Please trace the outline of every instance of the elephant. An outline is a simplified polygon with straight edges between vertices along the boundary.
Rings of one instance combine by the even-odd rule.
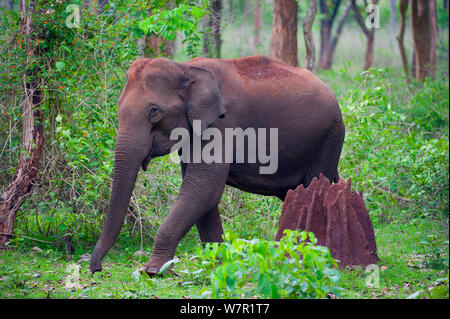
[[[291,66],[279,60],[260,55],[231,59],[215,59],[198,57],[182,63],[165,58],[141,58],[134,61],[127,72],[127,81],[118,102],[118,128],[115,147],[113,178],[108,210],[102,231],[92,253],[90,268],[92,273],[102,270],[102,260],[117,238],[122,226],[139,170],[146,170],[149,163],[153,158],[166,155],[174,151],[174,145],[179,142],[171,138],[172,130],[181,128],[192,134],[186,145],[193,145],[195,136],[201,135],[211,128],[223,134],[230,128],[277,129],[276,142],[277,170],[263,175],[260,170],[263,163],[261,159],[237,161],[237,145],[232,145],[232,160],[224,160],[224,156],[215,161],[192,160],[193,155],[183,156],[183,148],[178,150],[181,160],[182,184],[176,199],[158,230],[154,239],[152,255],[143,270],[151,276],[157,274],[165,263],[174,258],[177,245],[194,224],[203,243],[222,241],[223,230],[218,205],[226,185],[248,192],[284,199],[287,192],[301,184],[307,187],[313,178],[323,174],[333,183],[339,181],[338,166],[345,135],[344,123],[339,104],[333,91],[315,75],[306,69]],[[247,155],[270,142],[258,136],[258,143],[249,143],[243,152]],[[208,141],[202,135],[201,147]]]

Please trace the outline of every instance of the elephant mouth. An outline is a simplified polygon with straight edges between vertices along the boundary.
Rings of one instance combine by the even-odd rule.
[[[152,158],[151,154],[151,150],[143,161],[141,165],[144,172],[145,170],[146,172],[149,162],[150,162]]]

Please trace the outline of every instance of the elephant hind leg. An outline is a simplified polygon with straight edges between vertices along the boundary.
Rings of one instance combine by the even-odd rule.
[[[222,239],[223,231],[222,224],[217,206],[210,210],[198,220],[195,224],[199,234],[201,241],[205,243],[208,242],[221,242],[224,240]]]
[[[337,183],[339,180],[338,165],[341,153],[345,132],[344,128],[342,123],[342,126],[339,125],[337,128],[332,130],[330,134],[326,137],[324,142],[318,152],[316,159],[304,177],[303,183],[304,187],[308,186],[314,177],[319,177],[321,173],[329,179],[331,183]]]
[[[280,193],[277,195],[275,196],[277,197],[282,201],[284,202],[287,192],[287,191],[287,190]]]

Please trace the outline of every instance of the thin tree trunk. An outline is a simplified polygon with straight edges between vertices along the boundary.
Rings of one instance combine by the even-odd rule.
[[[357,21],[361,28],[367,39],[367,42],[365,56],[364,70],[370,69],[373,65],[374,53],[374,34],[375,28],[368,29],[365,23],[357,5],[355,0],[351,0],[351,4],[353,8],[355,20]],[[376,4],[378,0],[372,0],[371,3]]]
[[[233,7],[232,0],[228,0],[227,2],[226,0],[227,11],[226,9],[227,15],[225,21],[227,24],[231,24],[232,22],[232,17]]]
[[[369,34],[367,38],[367,44],[366,48],[365,59],[364,70],[367,70],[373,66],[374,58],[374,43],[375,39],[374,34],[375,29],[373,28],[372,27],[369,31]]]
[[[243,29],[242,34],[247,37],[248,25],[247,23],[249,14],[249,1],[247,0],[242,0],[243,21],[242,27]]]
[[[221,0],[213,0],[212,3],[212,31],[213,41],[214,57],[216,58],[220,58],[221,56],[221,46],[222,42],[221,37],[221,24],[222,8],[222,4]]]
[[[297,0],[274,0],[273,26],[272,31],[271,56],[281,60],[293,66],[297,66],[298,62],[297,55]]]
[[[43,121],[42,110],[40,109],[41,99],[40,82],[35,73],[30,71],[27,75],[24,85],[25,100],[23,104],[23,150],[20,156],[17,170],[12,180],[8,185],[0,200],[0,245],[5,245],[9,240],[11,236],[6,234],[12,234],[16,215],[19,208],[32,188],[33,184],[38,173],[43,143]],[[24,35],[26,39],[27,55],[28,59],[27,64],[31,64],[35,53],[34,48],[31,43],[30,37],[33,32],[33,15],[36,9],[36,0],[30,0],[27,9],[25,0],[20,0],[21,24],[21,31]]]
[[[320,48],[318,68],[323,69],[327,69],[331,68],[332,58],[331,47],[332,35],[332,27],[338,12],[341,2],[340,0],[335,0],[332,2],[333,8],[332,12],[330,13],[329,0],[319,0],[320,8],[320,12],[323,17],[321,20],[321,27],[320,36],[321,34],[320,43]],[[342,17],[340,21],[345,21]]]
[[[397,27],[396,26],[396,0],[390,0],[390,20],[391,32],[393,36],[394,34],[395,36]]]
[[[202,23],[203,25],[202,27],[204,32],[202,42],[202,56],[205,57],[210,58],[212,57],[211,48],[211,35],[212,21],[211,17],[208,15],[203,18],[204,19]]]
[[[349,1],[346,6],[343,14],[340,18],[338,22],[338,27],[337,27],[335,36],[331,39],[329,48],[328,55],[325,62],[326,69],[330,69],[331,68],[335,50],[337,45],[338,40],[342,32],[343,27],[348,16],[349,12],[351,8],[351,4]]]
[[[408,5],[409,0],[401,0],[400,3],[400,7],[401,23],[399,32],[397,36],[396,37],[398,43],[399,49],[401,55],[402,63],[406,79],[409,81],[409,68],[406,50],[404,44],[404,37],[406,22],[406,16]]]
[[[313,71],[315,66],[315,49],[312,32],[312,27],[317,11],[317,0],[309,0],[309,3],[307,12],[303,22],[303,29],[305,44],[305,66],[308,70]]]
[[[321,69],[328,69],[327,62],[326,63],[328,55],[329,57],[330,45],[331,27],[327,21],[322,19],[321,24],[321,29],[320,33],[321,37],[320,42],[320,47],[319,60],[318,67]]]
[[[253,42],[255,50],[261,43],[261,33],[262,19],[261,14],[262,16],[261,0],[255,0],[254,15],[254,44]]]
[[[430,68],[430,75],[434,77],[436,73],[436,69],[437,47],[437,38],[438,34],[437,15],[436,0],[430,0],[430,9],[431,35]]]
[[[414,43],[414,48],[416,56],[416,80],[423,82],[426,76],[430,75],[431,71],[430,69],[431,55],[431,39],[432,33],[430,7],[430,0],[411,0],[411,12],[412,32]]]
[[[373,25],[374,21],[372,19],[372,26],[369,31],[369,33],[367,39],[367,45],[366,50],[365,61],[364,70],[366,70],[372,67],[374,63],[374,52],[375,32],[375,28]],[[378,2],[378,0],[370,0],[371,4],[375,4],[375,6]],[[376,12],[372,12],[370,13],[376,14]]]

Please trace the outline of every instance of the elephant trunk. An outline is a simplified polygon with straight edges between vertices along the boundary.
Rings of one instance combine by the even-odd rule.
[[[140,166],[146,155],[138,156],[143,150],[131,147],[127,139],[118,137],[115,152],[115,159],[112,186],[108,212],[104,226],[99,239],[93,251],[91,259],[90,269],[92,273],[103,270],[101,264],[103,258],[115,241],[121,229],[126,213]]]

